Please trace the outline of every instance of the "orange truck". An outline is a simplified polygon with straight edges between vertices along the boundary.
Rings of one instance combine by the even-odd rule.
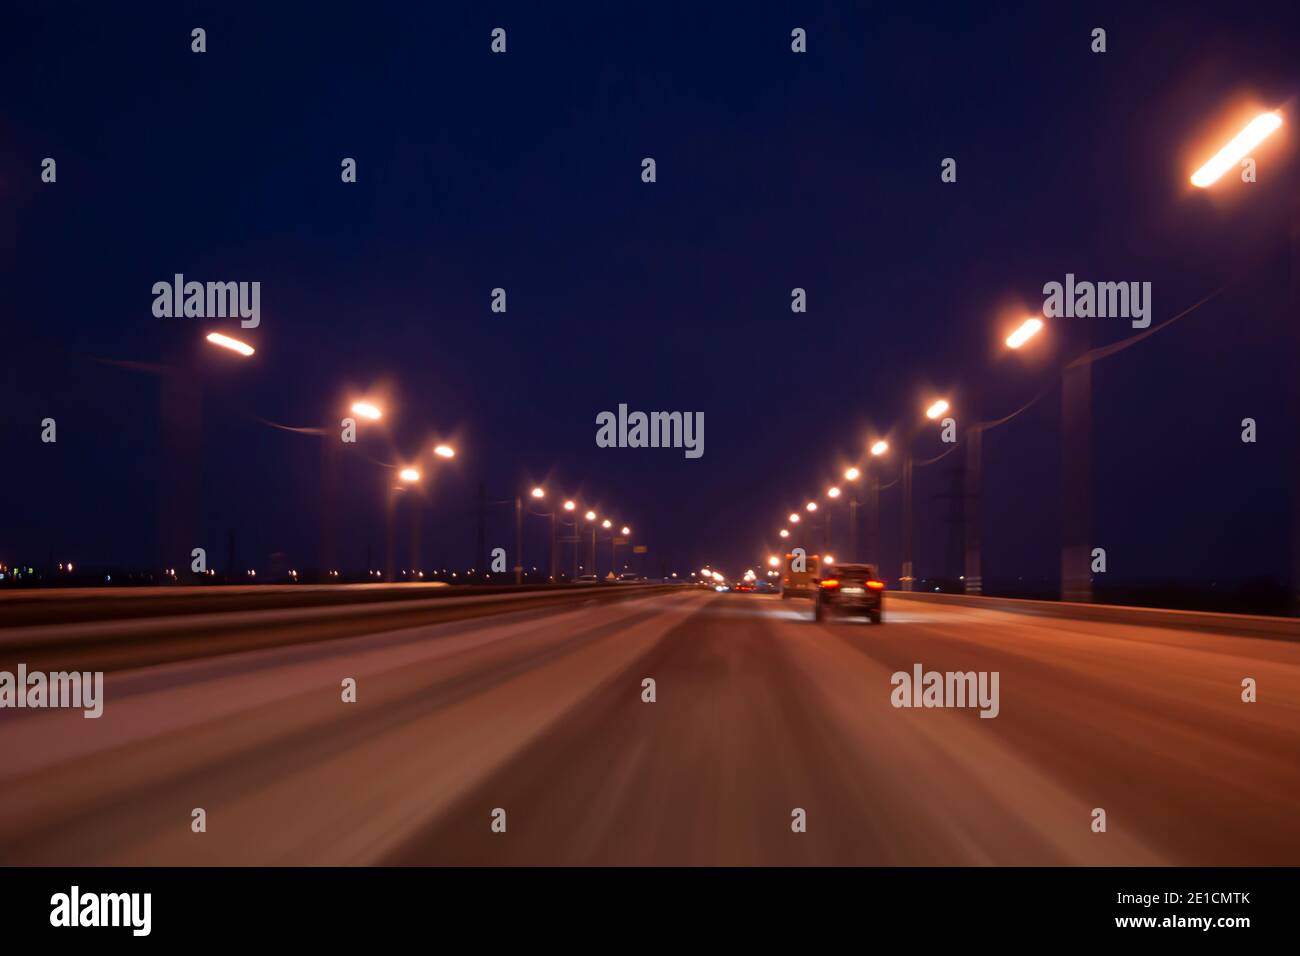
[[[796,556],[788,552],[785,556],[785,562],[782,580],[782,600],[792,597],[815,597],[817,589],[817,582],[820,577],[820,555],[806,555],[803,559],[803,570],[794,570]]]

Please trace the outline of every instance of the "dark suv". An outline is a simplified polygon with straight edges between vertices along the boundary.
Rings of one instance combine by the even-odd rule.
[[[884,582],[878,578],[872,566],[863,564],[837,564],[824,568],[822,577],[818,579],[814,615],[816,621],[823,621],[826,616],[836,614],[856,614],[868,617],[874,625],[882,622]]]

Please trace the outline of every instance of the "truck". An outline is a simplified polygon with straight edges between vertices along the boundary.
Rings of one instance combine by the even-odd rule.
[[[820,576],[821,559],[819,555],[795,555],[787,552],[782,579],[782,601],[794,597],[816,597],[817,581]],[[795,570],[796,560],[802,561],[802,570]]]

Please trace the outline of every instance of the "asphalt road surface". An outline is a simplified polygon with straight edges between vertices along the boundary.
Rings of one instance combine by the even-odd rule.
[[[0,710],[0,864],[852,864],[887,865],[1082,864],[1300,864],[1300,643],[1052,618],[886,597],[886,625],[813,621],[808,601],[692,590],[422,624],[110,671],[100,720],[72,711]],[[899,709],[891,705],[891,673],[925,670],[999,672],[999,715],[983,720],[974,709]],[[1258,703],[1241,702],[1244,677],[1258,681]],[[206,810],[206,833],[191,832],[192,809]],[[344,677],[357,681],[356,703],[341,700]],[[1092,832],[1094,807],[1106,810],[1106,833]],[[643,702],[643,679],[655,680],[655,702]],[[791,829],[795,810],[805,811],[806,833]],[[505,833],[492,830],[496,809],[504,810]]]

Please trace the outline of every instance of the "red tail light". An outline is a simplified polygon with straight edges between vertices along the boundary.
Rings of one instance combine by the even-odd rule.
[[[825,579],[820,582],[820,586],[823,588],[837,588],[841,585],[838,579]]]
[[[885,582],[878,580],[870,580],[866,582],[868,588],[877,590],[881,590],[885,588]]]

